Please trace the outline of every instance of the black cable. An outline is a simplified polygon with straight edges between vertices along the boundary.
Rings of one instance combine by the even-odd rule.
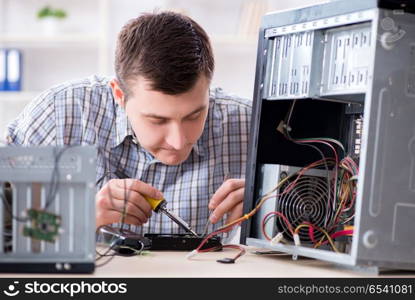
[[[109,175],[114,174],[113,170],[112,172],[111,170],[111,166],[114,166],[111,161],[111,151],[109,151],[109,153],[108,160],[105,160],[105,154],[104,149],[100,148],[102,147],[97,147],[98,154],[101,154],[103,158],[104,173],[103,174],[96,182],[96,185],[99,186],[104,179]],[[118,169],[119,165],[116,165],[116,170]]]
[[[108,248],[106,249],[104,253],[100,253],[96,248],[96,253],[98,257],[96,258],[96,262],[97,261],[104,257],[112,256],[115,254],[109,254],[118,244],[119,243],[119,239],[114,239],[110,244]]]
[[[105,252],[106,253],[102,254],[96,249],[96,254],[99,256],[95,259],[95,263],[104,257],[111,257],[103,263],[99,264],[95,264],[96,268],[101,267],[109,263],[116,255],[116,253],[108,254],[110,252],[119,244],[119,239],[116,239],[110,244],[108,248]]]
[[[108,165],[104,162],[104,172],[102,176],[95,182],[98,187],[104,179],[109,175],[115,175],[119,179],[124,179],[129,177],[123,172],[119,168],[119,164],[115,166],[115,171],[110,170],[113,165],[111,159],[111,150],[108,156]],[[130,255],[123,255],[122,253],[116,252],[109,254],[109,252],[113,251],[115,247],[119,245],[120,239],[115,239],[109,246],[103,255],[96,250],[98,257],[96,260],[97,261],[104,257],[111,257],[103,263],[99,264],[96,264],[96,268],[101,267],[109,263],[116,256],[132,256]],[[120,223],[120,232],[122,232],[124,228],[125,222],[125,218],[127,214],[126,210],[131,189],[127,190],[126,184],[126,180],[124,180],[124,200],[121,218]],[[110,201],[115,209],[114,201],[111,190],[110,185],[108,185],[108,190]],[[105,160],[105,153],[101,153],[104,160]],[[144,249],[144,244],[142,244],[142,248],[139,253]],[[98,148],[99,153],[102,149]],[[97,232],[100,231],[98,227]]]
[[[124,228],[126,214],[127,202],[127,196],[128,198],[126,187],[126,180],[123,180],[124,190],[124,200],[122,213],[121,220],[120,219],[121,226],[120,231],[122,232]]]
[[[96,186],[100,185],[101,183],[108,175],[115,174],[115,173],[110,171],[106,171],[96,182]]]
[[[96,185],[98,185],[109,175],[114,175],[119,179],[125,179],[129,177],[121,170],[120,171],[119,165],[116,165],[115,170],[116,171],[107,171],[107,169],[109,169],[115,164],[112,164],[111,157],[111,151],[109,154],[108,161],[109,165],[105,164],[104,165],[104,174],[97,180]],[[120,225],[120,231],[124,231],[124,225],[126,225],[125,220],[126,215],[128,215],[127,211],[126,213],[127,208],[128,200],[130,197],[131,189],[127,190],[126,182],[125,180],[123,181],[124,187],[124,199],[123,208],[120,210],[114,209],[117,211],[121,213],[121,218],[119,223]],[[114,199],[113,199],[110,185],[107,186],[111,204],[115,209]],[[105,157],[104,153],[102,157]]]
[[[68,149],[73,147],[80,146],[78,145],[71,145],[62,149],[60,152],[56,154],[56,149],[54,149],[54,158],[55,156],[54,168],[52,172],[51,185],[44,210],[47,210],[54,200],[59,189],[59,181],[60,177],[59,168],[59,162],[64,152]],[[108,161],[107,159],[108,165],[105,161],[105,156],[101,147],[97,147],[98,153],[102,154],[104,167],[104,173],[102,177],[97,181],[96,185],[100,184],[103,179],[109,174],[115,174],[118,178],[119,173],[118,169],[119,165],[115,166],[117,171],[113,172],[107,170],[111,168],[112,163],[111,160],[111,151],[109,154]],[[122,229],[124,224],[125,218],[125,213],[130,191],[126,192],[126,186],[124,180],[124,203],[122,211],[121,227]],[[111,191],[111,189],[108,185],[109,196],[111,204],[115,207],[114,202]]]
[[[1,189],[0,190],[0,198],[2,199],[3,205],[6,209],[9,215],[12,219],[23,223],[28,221],[30,219],[27,217],[20,217],[13,214],[11,205],[8,202],[6,197],[3,192],[3,188]]]
[[[63,155],[68,149],[76,147],[80,147],[80,145],[69,145],[62,148],[57,154],[57,148],[53,148],[54,158],[54,167],[52,173],[50,184],[51,186],[49,190],[49,192],[46,198],[45,208],[44,206],[43,210],[47,210],[56,198],[56,194],[58,193],[59,189],[60,181],[60,177],[59,164],[60,160]]]

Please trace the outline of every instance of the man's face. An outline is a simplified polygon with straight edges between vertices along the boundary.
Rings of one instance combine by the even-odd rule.
[[[130,87],[131,93],[127,101],[119,103],[124,106],[127,115],[130,121],[139,143],[156,158],[163,163],[169,165],[176,165],[186,160],[190,153],[193,146],[202,134],[208,111],[209,101],[209,80],[204,76],[200,76],[194,87],[190,91],[177,95],[168,95],[158,91],[151,90],[149,82],[140,76],[134,83],[129,83]]]

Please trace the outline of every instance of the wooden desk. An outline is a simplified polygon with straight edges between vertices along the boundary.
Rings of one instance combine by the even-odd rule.
[[[373,277],[373,274],[359,272],[321,261],[310,259],[301,258],[297,261],[293,261],[291,256],[261,255],[254,254],[251,252],[258,249],[251,247],[247,247],[247,253],[237,260],[236,264],[225,264],[217,263],[216,259],[227,257],[234,257],[236,250],[229,249],[219,252],[204,253],[198,254],[190,260],[186,259],[187,252],[159,251],[153,251],[145,255],[130,257],[115,257],[107,264],[96,269],[95,273],[86,275],[74,274],[56,275],[58,274],[0,274],[0,277],[114,277],[149,277],[153,278],[162,277],[242,277],[319,277],[364,277],[368,276]],[[415,277],[415,272],[402,272],[398,273],[391,273],[381,276],[396,277]]]

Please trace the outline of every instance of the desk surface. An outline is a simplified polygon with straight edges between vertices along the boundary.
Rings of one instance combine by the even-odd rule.
[[[296,261],[292,260],[291,256],[285,255],[259,255],[251,253],[257,248],[247,247],[247,253],[237,260],[236,264],[225,264],[217,263],[215,260],[226,257],[232,257],[236,254],[236,250],[228,249],[219,252],[201,253],[196,255],[190,260],[186,259],[187,252],[159,251],[153,251],[145,255],[130,257],[115,257],[107,264],[96,269],[94,273],[86,275],[74,274],[56,275],[58,274],[0,274],[0,277],[84,277],[149,277],[153,278],[160,277],[249,277],[326,277],[363,277],[367,276],[374,277],[374,273],[366,273],[345,268],[329,263],[312,259],[301,258]],[[415,272],[397,272],[382,274],[382,276],[395,277],[415,277]]]

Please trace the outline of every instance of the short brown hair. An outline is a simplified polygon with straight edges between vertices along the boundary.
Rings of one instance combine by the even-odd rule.
[[[191,89],[202,73],[210,80],[213,74],[214,66],[213,54],[209,39],[205,31],[191,18],[178,13],[170,12],[161,12],[159,13],[146,13],[130,21],[123,27],[118,36],[115,60],[115,72],[121,88],[128,98],[129,92],[127,82],[135,80],[139,75],[150,81],[151,89],[172,95],[183,93]]]

